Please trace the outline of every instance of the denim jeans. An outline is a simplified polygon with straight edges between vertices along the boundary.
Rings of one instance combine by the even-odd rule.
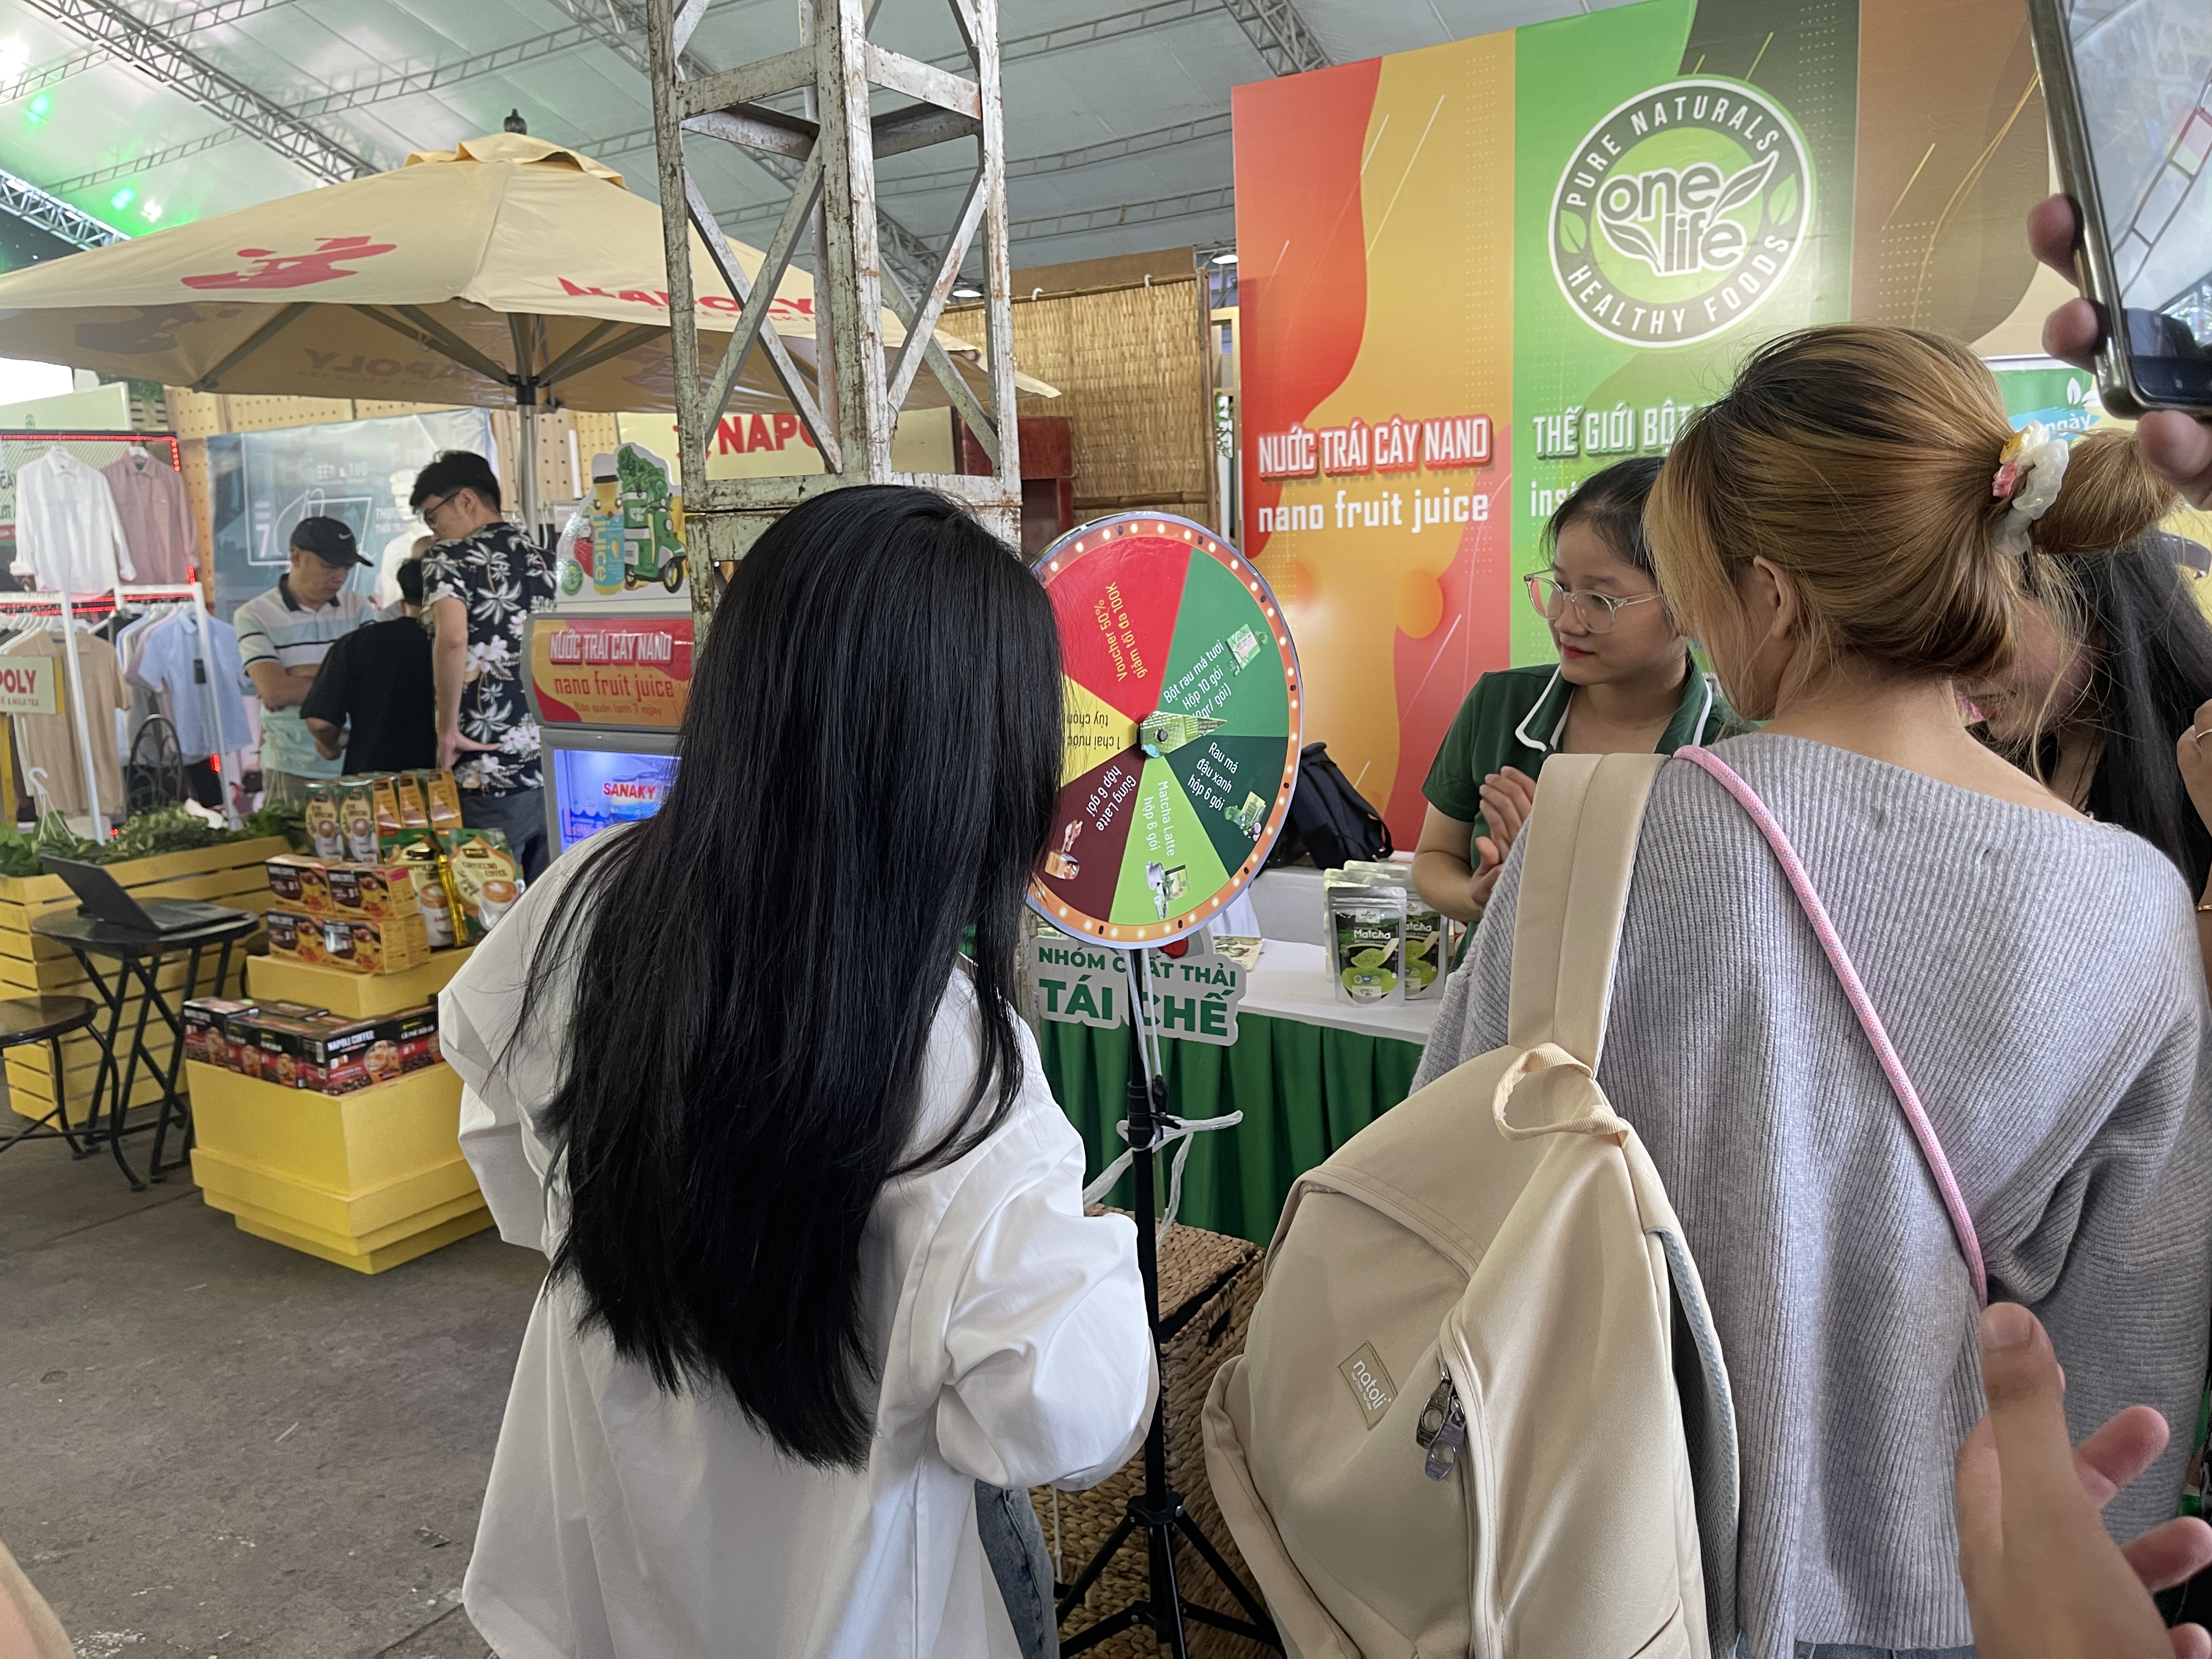
[[[488,796],[478,790],[459,791],[464,826],[503,832],[521,867],[526,882],[535,882],[549,861],[543,787]]]
[[[1059,1646],[1054,1597],[1054,1572],[1042,1528],[1026,1491],[1001,1490],[978,1481],[975,1487],[979,1534],[1024,1659],[1057,1659]]]

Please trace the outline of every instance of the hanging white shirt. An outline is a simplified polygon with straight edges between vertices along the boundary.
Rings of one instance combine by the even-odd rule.
[[[15,574],[33,576],[39,588],[80,593],[106,592],[118,585],[118,577],[137,579],[118,511],[106,477],[58,445],[23,465],[16,473]]]
[[[1018,1024],[1024,1079],[1013,1114],[981,1146],[952,1164],[896,1179],[880,1193],[863,1242],[863,1298],[882,1382],[866,1468],[825,1473],[783,1456],[720,1389],[670,1395],[599,1329],[578,1330],[579,1293],[565,1281],[537,1300],[525,1336],[464,1590],[470,1619],[504,1659],[963,1659],[1018,1653],[976,1532],[974,1486],[1085,1487],[1123,1465],[1141,1442],[1158,1388],[1129,1221],[1081,1214],[1084,1147],[1045,1085],[1031,1034]],[[504,1239],[544,1250],[556,1242],[566,1215],[557,1156],[535,1117],[553,1094],[566,1042],[561,1018],[507,1054],[532,946],[550,901],[585,860],[573,854],[556,864],[484,943],[441,998],[443,1051],[464,1079],[460,1139]],[[964,1103],[977,1064],[975,998],[965,973],[956,972],[933,1025],[915,1145],[927,1145]]]

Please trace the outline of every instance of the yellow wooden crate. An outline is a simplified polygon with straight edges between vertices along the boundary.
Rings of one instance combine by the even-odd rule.
[[[340,1097],[292,1089],[188,1060],[195,1126],[194,1174],[210,1206],[233,1213],[240,1229],[365,1273],[376,1273],[492,1224],[457,1141],[460,1079],[442,1064]]]
[[[250,958],[247,971],[247,994],[254,999],[290,1000],[357,1018],[373,1018],[419,1006],[434,1000],[467,961],[474,947],[459,947],[437,951],[428,963],[395,974],[362,975],[336,968],[306,963],[272,955]]]
[[[36,1116],[52,1104],[52,1060],[44,1044],[10,1051],[7,1056],[6,1081],[10,1095],[24,1107],[36,1102]],[[71,1122],[84,1121],[93,1104],[93,1089],[98,1075],[97,1049],[91,1049],[82,1060],[74,1060],[65,1047],[64,1075]],[[150,1103],[161,1097],[159,1079],[143,1062],[133,1082],[130,1103],[133,1108]],[[104,1113],[109,1103],[104,1100],[100,1103]]]

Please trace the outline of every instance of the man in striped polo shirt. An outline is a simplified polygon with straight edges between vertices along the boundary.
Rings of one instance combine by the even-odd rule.
[[[240,604],[233,618],[241,659],[263,704],[261,758],[265,804],[303,800],[312,783],[340,775],[341,762],[322,758],[299,710],[332,642],[374,618],[373,599],[344,586],[353,570],[369,562],[360,556],[352,530],[337,519],[318,516],[301,520],[289,538],[290,566],[275,589]]]

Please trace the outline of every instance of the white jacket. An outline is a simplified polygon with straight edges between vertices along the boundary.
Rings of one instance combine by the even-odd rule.
[[[1023,1093],[1008,1122],[963,1160],[892,1182],[880,1194],[864,1243],[864,1293],[883,1379],[867,1468],[830,1474],[781,1456],[719,1389],[672,1396],[597,1330],[579,1333],[574,1287],[552,1289],[535,1304],[523,1343],[464,1592],[470,1617],[502,1659],[799,1659],[812,1656],[964,1659],[1017,1650],[977,1536],[973,1482],[1082,1488],[1121,1466],[1141,1442],[1158,1387],[1128,1220],[1082,1216],[1083,1146],[1045,1085],[1031,1036],[1022,1028]],[[562,859],[481,946],[441,1000],[444,1052],[465,1080],[460,1139],[505,1239],[543,1251],[556,1239],[563,1213],[557,1158],[533,1117],[552,1095],[563,1043],[538,1035],[500,1064],[520,1004],[519,988],[545,902],[583,860]],[[931,1034],[919,1145],[964,1103],[976,1063],[973,990],[956,971]]]

